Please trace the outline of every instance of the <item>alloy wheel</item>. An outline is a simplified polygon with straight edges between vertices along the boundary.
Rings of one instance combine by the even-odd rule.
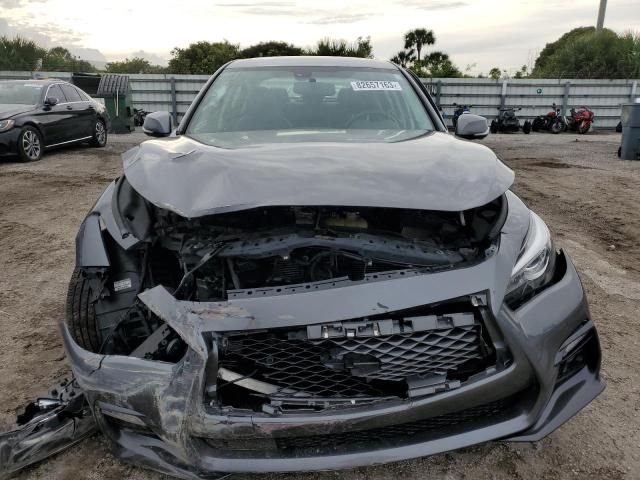
[[[40,157],[41,149],[41,145],[40,140],[38,136],[34,131],[30,130],[26,130],[22,136],[22,148],[26,156],[31,160],[36,160]]]
[[[95,136],[96,140],[99,145],[104,145],[106,141],[106,132],[104,124],[100,121],[98,121],[97,123],[96,121],[95,132]]]

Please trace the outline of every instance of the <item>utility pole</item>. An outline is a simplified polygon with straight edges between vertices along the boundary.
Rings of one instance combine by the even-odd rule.
[[[596,31],[601,31],[603,27],[605,15],[606,10],[607,0],[600,0],[600,4],[599,9],[597,22]]]

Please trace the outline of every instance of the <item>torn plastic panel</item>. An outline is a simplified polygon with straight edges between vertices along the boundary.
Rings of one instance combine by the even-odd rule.
[[[64,380],[53,388],[44,396],[27,405],[23,413],[18,415],[16,429],[0,434],[0,478],[7,478],[20,469],[49,457],[83,440],[97,430],[91,410],[85,400],[83,392],[79,390],[75,381]]]
[[[100,226],[100,215],[96,212],[91,212],[82,223],[76,238],[76,265],[80,267],[109,267],[110,265],[103,238]]]

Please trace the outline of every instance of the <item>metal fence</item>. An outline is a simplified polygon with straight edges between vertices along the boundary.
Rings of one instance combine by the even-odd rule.
[[[455,104],[471,105],[471,112],[493,119],[497,114],[498,108],[506,106],[523,108],[518,114],[522,120],[549,112],[553,103],[560,105],[566,113],[572,107],[589,106],[596,115],[596,128],[614,128],[620,119],[621,104],[629,102],[640,95],[639,80],[529,79],[496,80],[467,78],[441,79],[422,79],[442,109],[446,119],[451,118]],[[181,118],[196,95],[209,77],[208,75],[132,74],[130,78],[134,107],[150,111],[166,110],[172,113],[177,120]],[[57,72],[12,72],[0,71],[0,79],[46,77],[70,80],[72,74]]]
[[[638,80],[573,79],[575,80],[532,79],[490,80],[486,79],[456,78],[452,79],[423,79],[447,118],[451,117],[456,104],[470,105],[472,112],[491,119],[496,116],[500,107],[509,107],[522,108],[517,115],[522,119],[532,118],[550,111],[554,102],[562,108],[562,112],[567,113],[571,107],[587,106],[594,111],[596,118],[595,128],[613,128],[620,121],[621,105],[630,102],[640,95]]]

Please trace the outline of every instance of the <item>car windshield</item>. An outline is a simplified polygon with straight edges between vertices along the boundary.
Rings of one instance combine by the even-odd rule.
[[[186,134],[202,142],[226,148],[232,148],[254,144],[310,141],[319,142],[351,142],[366,141],[393,142],[410,139],[434,130],[433,124],[423,104],[405,77],[396,69],[340,67],[288,67],[228,68],[213,82],[198,106],[186,129]]]
[[[36,105],[39,101],[43,85],[35,83],[26,83],[0,82],[0,104],[11,105],[11,104],[20,105]]]

